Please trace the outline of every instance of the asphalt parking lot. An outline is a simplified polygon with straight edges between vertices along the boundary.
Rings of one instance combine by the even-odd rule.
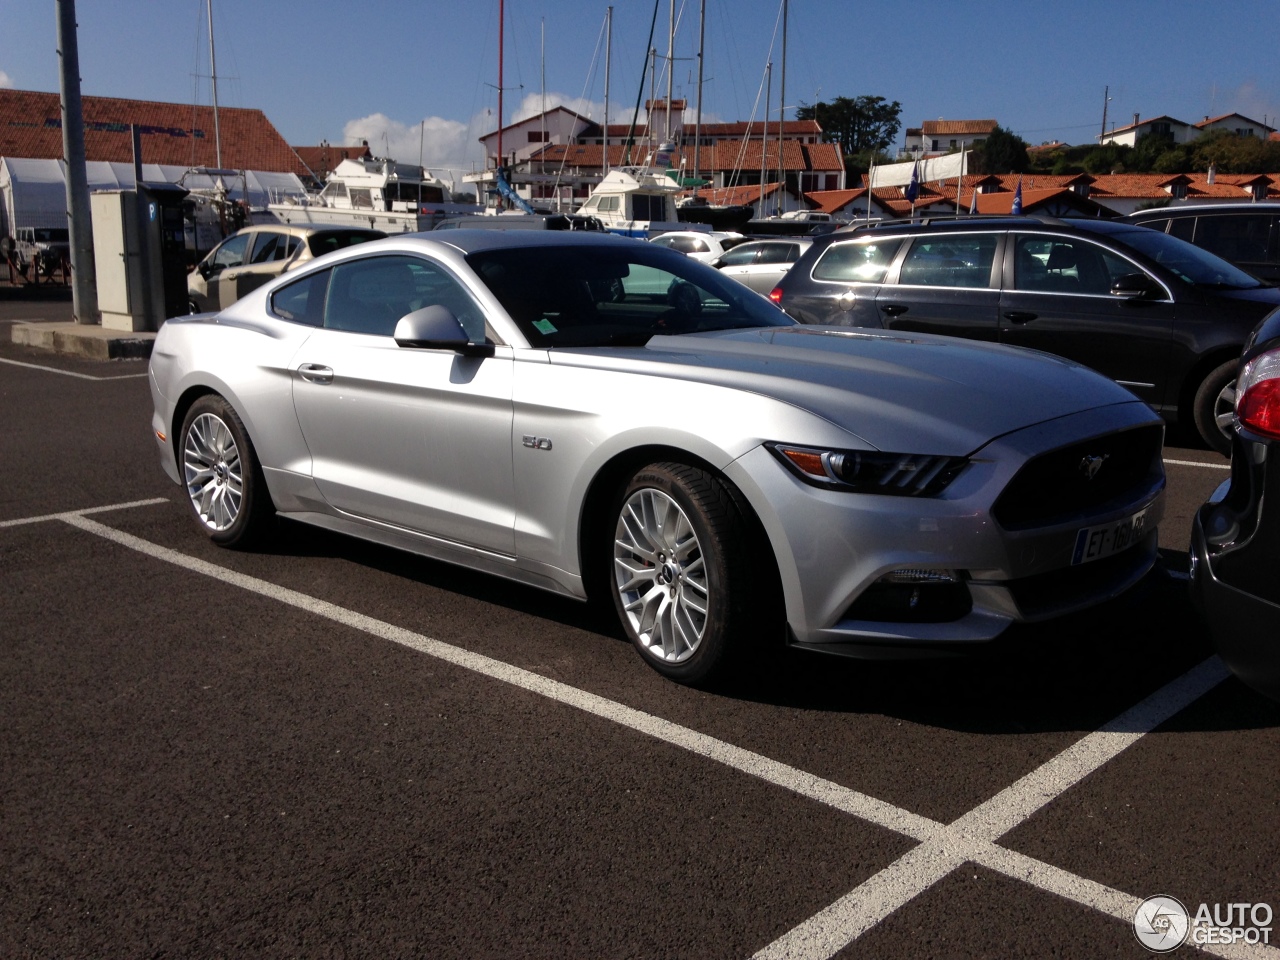
[[[1053,624],[1014,630],[971,661],[880,664],[783,654],[730,690],[699,692],[664,681],[644,665],[614,627],[577,603],[288,522],[257,552],[222,551],[205,541],[155,460],[144,361],[86,361],[12,345],[5,326],[14,319],[44,319],[41,302],[0,303],[0,571],[0,698],[6,720],[0,727],[0,955],[16,957],[887,957],[1145,957],[1131,920],[1142,899],[1164,893],[1187,905],[1280,904],[1280,709],[1226,676],[1189,604],[1184,576],[1191,513],[1227,474],[1224,459],[1172,436],[1166,454],[1170,488],[1159,570],[1112,604]],[[1275,945],[1206,944],[1210,956],[1278,957]]]

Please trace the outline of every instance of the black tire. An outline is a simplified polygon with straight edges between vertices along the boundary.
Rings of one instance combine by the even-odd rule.
[[[1236,360],[1231,360],[1220,365],[1209,372],[1196,391],[1193,402],[1193,417],[1197,431],[1210,448],[1229,457],[1231,450],[1233,430],[1232,426],[1235,400]]]
[[[193,300],[189,300],[188,305],[188,315],[195,315],[203,311],[201,311],[197,303]]]
[[[618,620],[645,662],[667,678],[690,685],[702,685],[725,679],[746,659],[758,620],[755,616],[760,594],[752,586],[751,554],[747,526],[730,490],[714,474],[680,463],[654,463],[638,471],[619,492],[610,515],[611,550],[602,558],[612,566],[608,584]]]
[[[230,547],[245,547],[259,541],[268,528],[274,509],[256,453],[241,420],[227,401],[219,395],[209,394],[196,399],[184,418],[178,451],[179,467],[192,511],[201,527],[213,542]]]

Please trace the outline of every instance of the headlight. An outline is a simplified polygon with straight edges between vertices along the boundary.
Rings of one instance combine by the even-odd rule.
[[[766,445],[793,473],[806,482],[817,486],[863,493],[903,496],[936,496],[958,477],[969,461],[964,457],[860,451],[827,450],[772,443]]]

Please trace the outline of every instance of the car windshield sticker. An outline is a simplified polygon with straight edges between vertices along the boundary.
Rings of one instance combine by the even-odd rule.
[[[533,325],[538,331],[544,334],[551,334],[557,332],[557,328],[551,321],[544,318],[534,321]]]

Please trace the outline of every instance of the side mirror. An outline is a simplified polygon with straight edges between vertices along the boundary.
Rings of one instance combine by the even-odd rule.
[[[1160,290],[1152,279],[1144,273],[1135,273],[1122,276],[1116,279],[1111,286],[1111,294],[1120,298],[1133,300],[1142,299],[1154,299],[1160,295]]]
[[[422,308],[406,315],[397,322],[393,336],[398,346],[410,348],[449,350],[466,356],[494,356],[493,344],[472,342],[464,328],[451,311],[438,304]]]

